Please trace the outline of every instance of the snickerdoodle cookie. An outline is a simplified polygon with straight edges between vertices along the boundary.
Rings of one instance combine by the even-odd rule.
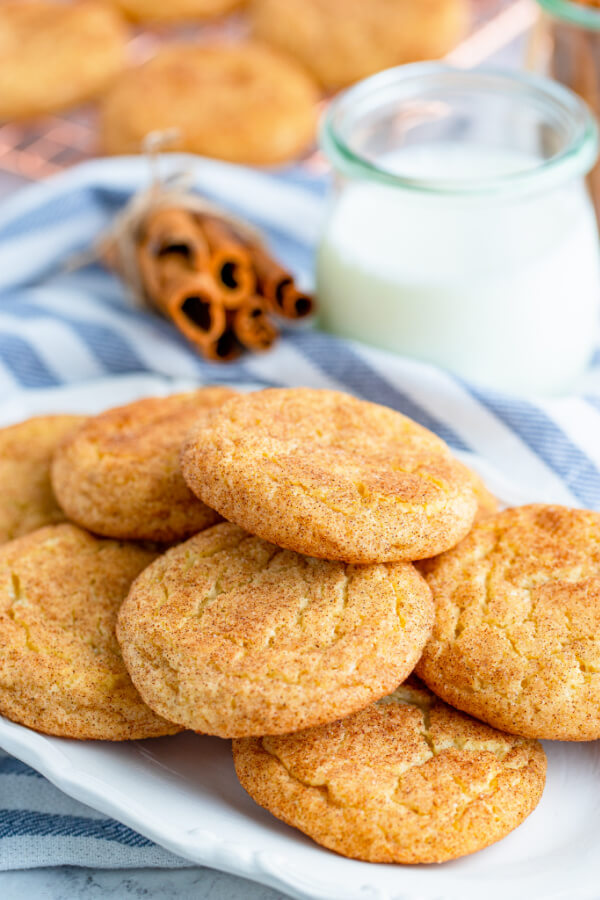
[[[600,738],[600,513],[541,505],[509,509],[479,523],[467,538],[455,548],[423,566],[436,604],[436,625],[417,670],[435,693],[451,704],[505,731],[530,737],[576,741]]]
[[[290,735],[236,740],[233,746],[235,767],[241,784],[255,801],[288,824],[296,827],[324,846],[343,855],[373,862],[420,863],[441,862],[466,855],[494,843],[519,825],[535,809],[543,791],[546,768],[545,755],[539,743],[501,733],[445,705],[413,679],[377,703],[345,719]]]
[[[143,399],[108,411],[87,421],[56,453],[52,468],[52,481],[57,498],[70,519],[95,533],[114,538],[161,541],[167,542],[184,538],[219,521],[219,515],[199,501],[185,484],[179,468],[179,452],[183,438],[193,424],[205,425],[215,409],[235,394],[226,387],[206,387],[189,393]]]
[[[201,45],[183,44],[164,47],[156,56],[140,67],[129,70],[107,94],[102,107],[101,132],[104,151],[115,154],[140,152],[142,139],[151,131],[175,129],[177,134],[166,149],[186,151],[247,164],[271,164],[290,159],[303,152],[313,139],[316,121],[317,89],[310,76],[295,62],[266,47],[248,43],[237,45]]]
[[[52,456],[58,445],[84,421],[83,417],[71,415],[52,415],[33,418],[0,430],[0,544],[44,526],[65,521],[65,516],[55,499],[50,480],[50,465]]]
[[[300,556],[249,535],[233,524],[222,523],[169,550],[137,578],[120,612],[117,634],[129,673],[145,701],[161,716],[197,731],[227,737],[282,733],[329,721],[355,711],[389,692],[412,671],[430,632],[433,613],[429,588],[410,563],[357,567]]]
[[[498,512],[499,508],[499,500],[488,488],[478,473],[466,466],[463,466],[469,480],[477,502],[477,510],[475,518],[475,522],[494,514]]]
[[[195,493],[229,520],[273,543],[308,555],[360,564],[365,563],[418,559],[431,556],[456,544],[471,528],[477,504],[465,467],[453,459],[447,446],[438,437],[398,412],[330,390],[297,389],[269,389],[232,400],[214,417],[209,428],[190,433],[182,451],[182,468],[187,482]]]
[[[111,0],[127,17],[133,20],[143,22],[176,22],[210,18],[222,15],[241,5],[244,0],[170,0],[166,2],[162,0]]]
[[[0,547],[0,713],[17,722],[45,733],[81,739],[123,740],[145,738],[174,733],[181,729],[157,717],[143,702],[127,674],[114,633],[117,612],[133,580],[157,555],[147,548],[96,538],[75,526],[66,524],[45,527]]]
[[[125,60],[126,30],[120,16],[105,3],[88,0],[76,3],[57,2],[53,0],[4,0],[0,7],[0,119],[14,119],[57,111],[93,97],[105,88],[123,67]]]
[[[409,62],[440,57],[452,49],[466,32],[468,23],[468,0],[344,0],[252,0],[251,7],[254,34],[261,39],[296,57],[317,79],[325,88],[335,90],[383,69]]]

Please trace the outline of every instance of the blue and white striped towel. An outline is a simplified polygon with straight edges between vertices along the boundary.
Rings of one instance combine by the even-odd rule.
[[[225,367],[202,362],[166,321],[130,308],[117,281],[96,265],[67,275],[61,267],[76,251],[88,247],[132,192],[146,185],[149,173],[139,158],[92,162],[27,190],[5,203],[0,215],[0,402],[21,391],[92,381],[110,375],[147,372],[203,380],[343,388],[406,413],[442,436],[456,449],[476,452],[536,498],[600,509],[600,349],[580,395],[544,401],[510,397],[468,384],[432,367],[307,329],[291,330],[272,352]],[[180,861],[128,829],[67,798],[12,757],[0,756],[0,869],[68,863],[98,866],[181,865]],[[192,167],[199,190],[265,229],[276,253],[310,286],[312,253],[322,218],[326,183],[295,171],[266,174],[214,162],[171,157],[164,164],[165,171]]]

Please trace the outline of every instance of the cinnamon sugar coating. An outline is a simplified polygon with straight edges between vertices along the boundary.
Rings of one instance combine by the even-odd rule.
[[[174,733],[181,729],[157,717],[141,700],[126,671],[114,633],[117,611],[133,579],[157,556],[150,548],[99,539],[68,523],[43,528],[0,547],[0,713],[26,726],[48,734],[81,739],[120,740],[139,739]]]
[[[253,537],[231,523],[222,523],[169,550],[137,578],[120,612],[117,634],[129,673],[145,701],[159,714],[196,731],[227,737],[282,733],[333,720],[363,707],[391,690],[412,671],[430,632],[433,612],[429,588],[410,563],[357,567],[300,556]]]
[[[300,388],[267,390],[242,396],[226,404],[207,428],[190,432],[182,452],[182,469],[188,485],[202,499],[229,520],[264,539],[306,555],[360,564],[426,558],[452,546],[469,532],[477,507],[470,475],[462,464],[455,461],[443,441],[410,419],[390,409],[333,391]]]
[[[417,670],[431,688],[450,704],[509,732],[532,737],[575,741],[600,739],[600,513],[543,505],[531,505],[507,510],[479,523],[460,545],[422,566],[436,604],[436,623]]]
[[[539,743],[504,734],[447,706],[413,679],[387,697],[348,718],[327,725],[283,736],[236,740],[233,746],[235,768],[241,783],[255,801],[288,824],[304,832],[320,844],[343,855],[372,862],[393,863],[430,863],[447,861],[478,850],[504,837],[528,816],[539,802],[545,782],[546,758]]]
[[[235,394],[226,387],[208,387],[182,394],[144,399],[108,411],[87,421],[56,453],[52,468],[53,485],[58,501],[71,520],[98,534],[119,539],[151,540],[166,542],[184,538],[219,521],[219,515],[198,500],[186,485],[179,469],[179,452],[184,436],[194,423],[200,427],[206,424],[214,410]]]
[[[84,417],[72,415],[51,415],[32,418],[0,430],[0,544],[47,525],[62,522],[66,518],[55,497],[50,480],[50,467],[52,456],[60,443],[85,421]]]

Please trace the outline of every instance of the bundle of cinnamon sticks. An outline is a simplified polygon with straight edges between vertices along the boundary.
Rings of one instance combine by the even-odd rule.
[[[261,241],[246,230],[242,233],[231,221],[213,214],[174,206],[163,206],[149,211],[138,229],[135,243],[138,269],[144,293],[152,306],[171,320],[206,359],[225,362],[237,358],[244,350],[265,351],[271,346],[279,334],[271,315],[294,319],[304,318],[313,311],[313,298],[298,290],[291,274],[268,253]]]

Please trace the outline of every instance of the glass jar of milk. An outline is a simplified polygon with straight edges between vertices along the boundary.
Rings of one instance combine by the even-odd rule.
[[[326,113],[321,142],[336,174],[333,200],[318,253],[317,288],[323,326],[330,331],[440,365],[465,378],[498,389],[524,393],[561,393],[572,387],[590,360],[597,337],[600,300],[600,258],[596,220],[583,178],[597,158],[597,127],[585,104],[569,90],[549,80],[529,75],[490,70],[464,71],[426,62],[392,69],[365,80],[338,97]]]

